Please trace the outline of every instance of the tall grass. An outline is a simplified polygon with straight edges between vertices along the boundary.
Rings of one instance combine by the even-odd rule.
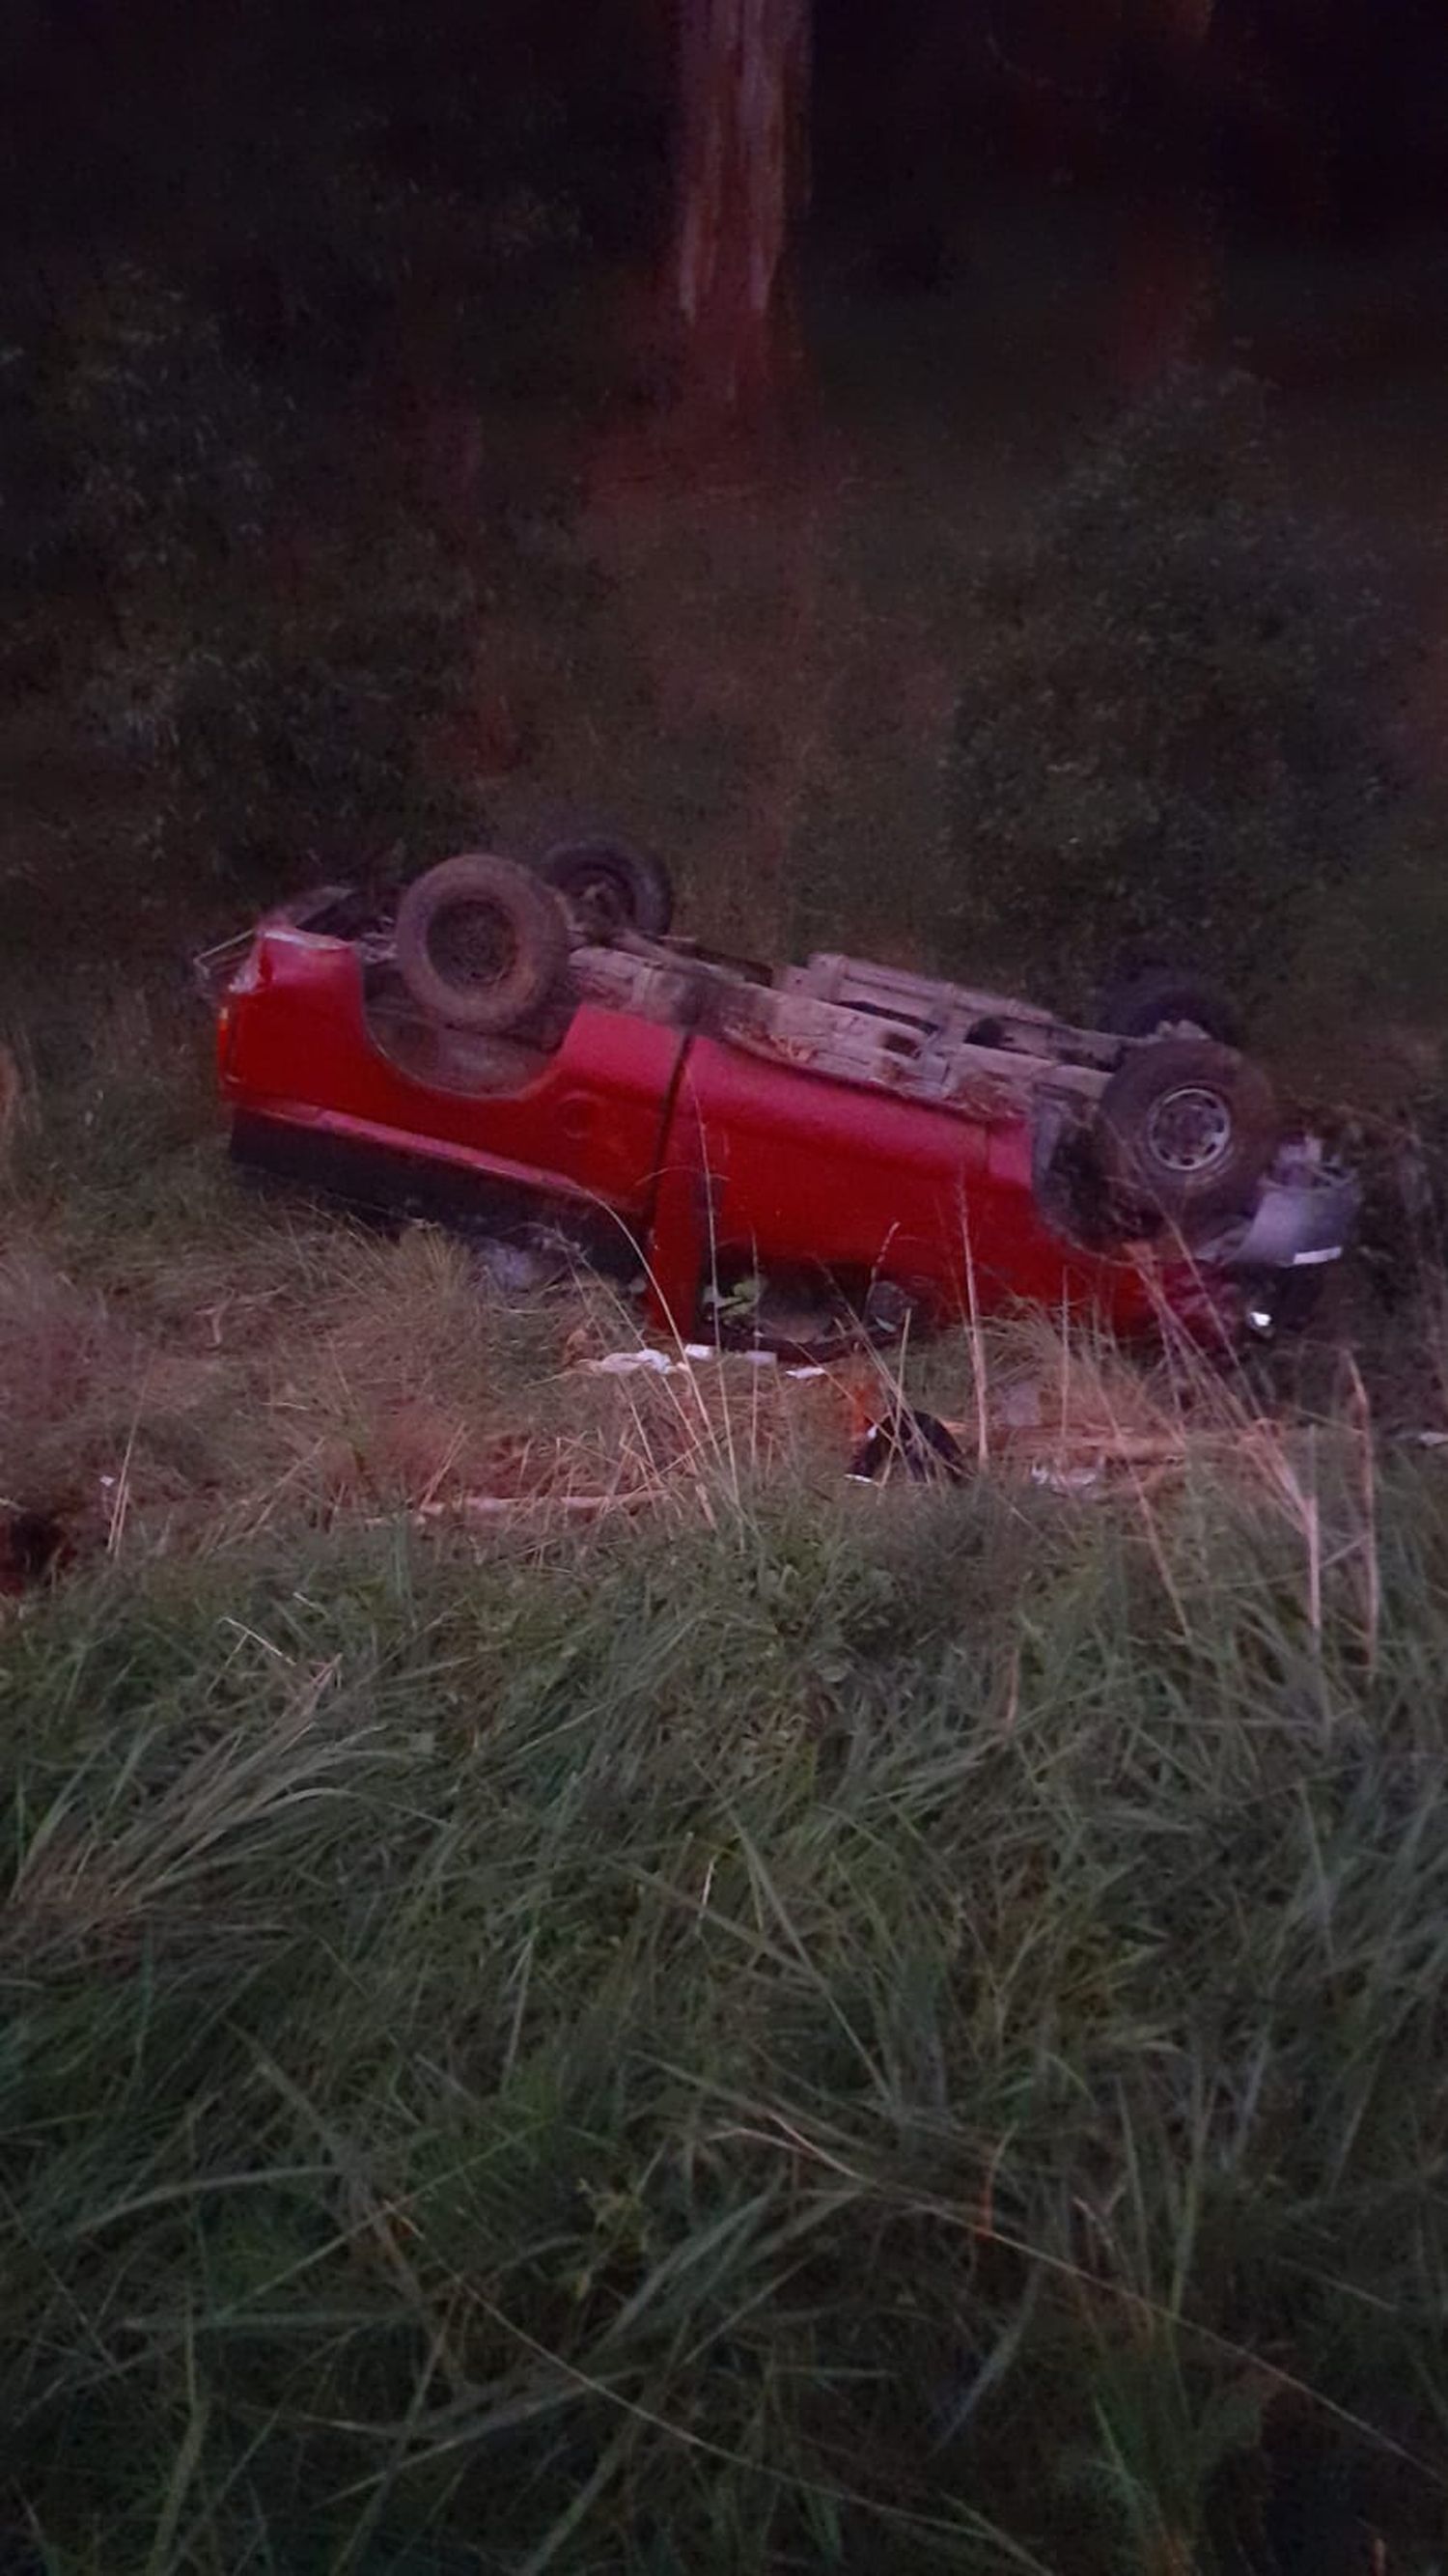
[[[1394,1473],[1375,1500],[1382,1611],[1369,1657],[1357,1584],[1332,1564],[1314,1617],[1295,1515],[1202,1481],[1161,1502],[1082,1505],[984,1479],[961,1494],[757,1497],[709,1527],[487,1550],[387,1524],[257,1533],[196,1563],[141,1556],[36,1604],[5,1633],[0,1740],[11,1886],[2,1928],[0,2376],[14,2551],[54,2570],[875,2567],[1103,2571],[1430,2569],[1444,2548],[1443,1978],[1448,1962],[1448,1835],[1441,1683],[1448,1516],[1428,1468]]]
[[[1265,1411],[1247,1378],[1200,1364],[1148,1369],[1040,1323],[987,1328],[910,1357],[907,1388],[961,1422],[974,1472],[958,1492],[847,1484],[850,1417],[895,1390],[866,1371],[799,1387],[736,1359],[661,1379],[592,1377],[576,1363],[629,1331],[628,1313],[579,1289],[510,1302],[457,1245],[244,1202],[216,1161],[185,1036],[159,1008],[84,1045],[20,1043],[26,1090],[0,1204],[0,1498],[63,1512],[77,1555],[55,1589],[0,1602],[0,2565],[66,2576],[236,2576],[236,2571],[1031,2570],[1078,2576],[1424,2576],[1446,2561],[1443,1980],[1448,1961],[1448,1754],[1442,1713],[1448,1520],[1440,1457],[1377,1439],[1356,1385],[1320,1419]]]

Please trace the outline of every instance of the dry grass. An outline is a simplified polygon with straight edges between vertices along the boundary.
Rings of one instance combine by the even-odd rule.
[[[339,1224],[302,1233],[280,1220],[240,1267],[215,1253],[168,1259],[152,1282],[78,1282],[40,1229],[15,1233],[0,1257],[0,1491],[12,1506],[62,1514],[85,1543],[190,1551],[293,1520],[408,1510],[433,1519],[507,1511],[714,1506],[713,1496],[802,1463],[819,1444],[820,1393],[737,1359],[692,1363],[666,1378],[609,1378],[590,1371],[589,1356],[638,1339],[632,1314],[595,1284],[510,1304],[484,1279],[464,1245],[423,1228],[383,1242]],[[843,1409],[829,1404],[838,1448]]]
[[[1290,1522],[1313,1562],[1336,1564],[1359,1543],[1343,1526],[1371,1519],[1374,1437],[1361,1385],[1346,1377],[1335,1414],[1317,1422],[1272,1410],[1243,1372],[1183,1348],[1155,1361],[1036,1313],[977,1328],[896,1361],[850,1360],[804,1380],[740,1357],[674,1358],[668,1375],[607,1376],[590,1365],[603,1353],[639,1344],[635,1309],[596,1281],[510,1299],[491,1284],[467,1246],[427,1228],[383,1240],[340,1222],[262,1211],[244,1237],[140,1251],[123,1238],[108,1259],[67,1262],[64,1236],[32,1213],[13,1225],[0,1259],[0,1493],[11,1507],[60,1514],[80,1551],[195,1553],[276,1528],[408,1512],[434,1528],[533,1529],[615,1513],[660,1512],[716,1522],[751,1505],[764,1486],[833,1490],[866,1423],[901,1402],[923,1402],[947,1420],[978,1473],[1042,1486],[1064,1500],[1127,1503],[1152,1527],[1202,1486]]]

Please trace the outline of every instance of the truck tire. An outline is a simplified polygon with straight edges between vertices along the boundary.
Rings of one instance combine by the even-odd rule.
[[[1240,1046],[1242,1033],[1239,1017],[1229,1002],[1208,982],[1187,970],[1151,965],[1114,979],[1102,999],[1098,1024],[1103,1031],[1134,1038],[1180,1036],[1210,1039],[1230,1048]]]
[[[1166,1038],[1133,1048],[1109,1082],[1098,1107],[1096,1153],[1114,1197],[1128,1205],[1146,1205],[1168,1223],[1195,1228],[1247,1212],[1280,1142],[1280,1117],[1270,1083],[1260,1069],[1233,1052],[1204,1040]]]
[[[666,868],[654,857],[601,838],[560,845],[546,853],[539,874],[563,899],[577,934],[592,944],[605,944],[622,931],[631,931],[646,938],[663,938],[673,921],[673,888]]]
[[[525,869],[491,854],[464,854],[435,866],[407,887],[398,909],[394,945],[397,967],[412,998],[430,1016],[456,1028],[502,1036],[531,1019],[551,997],[563,977],[569,950],[568,926],[561,902]]]

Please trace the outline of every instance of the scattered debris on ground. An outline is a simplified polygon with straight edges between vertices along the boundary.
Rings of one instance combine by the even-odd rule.
[[[897,1473],[916,1483],[963,1482],[967,1473],[966,1459],[952,1430],[932,1414],[899,1405],[888,1410],[869,1426],[851,1456],[848,1473],[854,1482],[886,1483]]]
[[[1261,1492],[1309,1524],[1319,1490],[1362,1491],[1383,1441],[1428,1452],[1448,1444],[1434,1381],[1420,1368],[1412,1410],[1383,1414],[1330,1345],[1310,1408],[1266,1378],[1189,1353],[1147,1362],[1083,1331],[1064,1336],[1038,1313],[945,1338],[899,1362],[866,1350],[832,1362],[792,1362],[769,1351],[643,1342],[627,1299],[586,1278],[558,1287],[517,1272],[506,1289],[473,1248],[424,1227],[384,1241],[322,1219],[129,1267],[108,1247],[78,1252],[34,1222],[0,1253],[0,1563],[0,1594],[16,1609],[51,1575],[141,1551],[185,1555],[274,1527],[410,1519],[418,1530],[485,1544],[514,1529],[527,1539],[665,1513],[713,1522],[751,1491],[790,1482],[826,1497],[854,1480],[887,1490],[976,1480],[1073,1503],[1140,1505],[1200,1477]]]
[[[726,1354],[719,1346],[685,1342],[676,1353],[648,1344],[608,1352],[600,1357],[579,1361],[579,1365],[586,1375],[621,1377],[636,1375],[688,1375],[696,1366],[728,1357],[758,1369],[780,1367],[779,1355],[772,1348],[754,1348]],[[828,1373],[823,1363],[783,1364],[782,1375],[797,1382],[823,1379]]]

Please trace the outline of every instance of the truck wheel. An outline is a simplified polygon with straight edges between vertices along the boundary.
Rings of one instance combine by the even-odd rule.
[[[1153,965],[1118,978],[1109,986],[1101,1004],[1098,1025],[1104,1031],[1134,1038],[1179,1036],[1210,1039],[1228,1047],[1240,1046],[1242,1033],[1239,1018],[1231,1004],[1206,981],[1185,970]]]
[[[1133,1048],[1106,1087],[1098,1110],[1097,1151],[1107,1182],[1121,1199],[1146,1203],[1168,1222],[1197,1226],[1245,1212],[1277,1149],[1281,1123],[1271,1086],[1257,1066],[1205,1040],[1167,1038]]]
[[[673,916],[673,891],[668,872],[657,859],[603,839],[560,845],[543,857],[540,876],[562,896],[577,934],[592,944],[604,944],[625,930],[648,938],[662,938],[669,930]]]
[[[467,853],[433,867],[407,887],[398,909],[394,945],[397,966],[410,995],[428,1014],[452,1026],[490,1035],[503,1035],[531,1018],[553,994],[565,970],[569,948],[567,922],[560,902],[528,872],[502,857]]]

